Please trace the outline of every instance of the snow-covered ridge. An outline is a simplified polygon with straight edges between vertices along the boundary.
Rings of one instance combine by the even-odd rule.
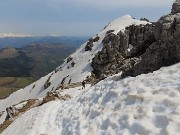
[[[132,25],[137,25],[144,24],[144,25],[150,22],[142,21],[141,21],[134,19],[129,15],[124,15],[126,16],[123,16],[119,18],[116,19],[109,24],[107,26],[105,30],[105,31],[112,30],[116,30],[112,33],[116,34],[120,31],[124,32],[126,27]],[[103,30],[102,32],[104,32]]]
[[[54,135],[58,134],[65,135],[75,134],[84,135],[98,135],[102,134],[121,135],[179,135],[180,133],[179,127],[180,123],[180,69],[180,63],[169,67],[164,67],[159,70],[152,73],[142,75],[135,77],[131,77],[121,80],[120,79],[120,74],[115,75],[104,80],[95,85],[88,88],[84,93],[80,93],[75,97],[70,100],[62,102],[63,101],[54,101],[37,108],[35,108],[27,112],[12,123],[1,135],[38,135],[43,134]],[[74,88],[73,92],[79,92],[78,88]]]
[[[0,34],[0,38],[13,37],[31,37],[31,35],[23,34],[15,34],[11,33],[7,33],[5,34]]]
[[[64,84],[68,84],[69,82],[73,83],[80,82],[86,78],[86,77],[91,75],[91,71],[93,70],[91,66],[91,62],[97,52],[101,50],[103,46],[102,41],[106,34],[108,30],[114,30],[115,35],[116,33],[120,31],[124,31],[125,27],[126,27],[133,24],[136,25],[143,24],[147,24],[148,22],[136,20],[131,17],[132,16],[126,15],[124,16],[119,18],[111,22],[105,29],[101,31],[98,35],[100,37],[98,41],[93,43],[93,47],[91,51],[85,51],[85,47],[87,43],[87,42],[82,45],[76,52],[71,55],[72,60],[68,63],[66,58],[65,62],[62,65],[57,68],[57,72],[54,71],[43,77],[36,82],[12,94],[7,98],[2,100],[0,100],[0,111],[6,110],[5,109],[5,108],[12,105],[31,98],[39,98],[45,96],[48,91],[53,91],[57,90],[63,80],[64,80]],[[50,82],[50,86],[44,89],[44,85],[47,81]],[[72,66],[72,62],[76,63],[74,64],[76,65]]]

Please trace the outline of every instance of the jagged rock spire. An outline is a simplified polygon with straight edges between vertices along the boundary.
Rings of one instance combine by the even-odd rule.
[[[180,0],[177,0],[173,3],[171,13],[180,13]]]

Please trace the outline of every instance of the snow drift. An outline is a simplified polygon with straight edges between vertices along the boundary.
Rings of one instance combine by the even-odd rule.
[[[153,73],[146,74],[135,77],[131,77],[121,80],[119,79],[120,74],[115,75],[104,80],[93,86],[89,87],[86,91],[67,101],[53,101],[42,106],[31,110],[27,112],[12,123],[2,134],[3,135],[53,135],[59,134],[66,135],[74,134],[89,135],[99,134],[110,135],[176,135],[180,134],[180,93],[180,63],[179,63],[170,67],[165,67]],[[79,91],[78,88],[74,88],[73,91]]]

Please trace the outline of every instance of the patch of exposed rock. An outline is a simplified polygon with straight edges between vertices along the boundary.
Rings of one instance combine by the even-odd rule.
[[[180,0],[178,0],[173,4],[172,8],[172,12],[169,14],[161,17],[156,24],[155,28],[153,32],[155,36],[156,42],[152,43],[146,50],[145,53],[140,56],[140,61],[130,69],[126,71],[123,73],[123,77],[130,76],[136,76],[143,73],[148,73],[158,69],[164,66],[167,66],[180,62]]]
[[[180,0],[177,0],[173,3],[171,13],[179,13],[180,11]]]
[[[106,33],[104,40],[102,42],[104,46],[101,51],[96,54],[92,61],[93,72],[97,78],[101,78],[118,73],[122,71],[122,77],[132,76],[136,76],[144,73],[148,73],[157,70],[162,67],[171,65],[176,63],[180,61],[180,0],[176,0],[173,5],[171,13],[167,15],[163,16],[156,22],[145,25],[141,25],[137,26],[132,25],[126,28],[124,32],[120,32],[116,35],[111,32]]]
[[[140,25],[138,26],[132,25],[126,28],[125,32],[121,32],[121,30],[116,36],[114,33],[110,32],[110,34],[108,31],[102,42],[104,46],[103,47],[101,51],[96,54],[92,61],[92,66],[94,70],[93,73],[99,78],[117,73],[121,71],[125,71],[131,69],[134,65],[135,64],[139,62],[140,58],[139,58],[146,50],[152,43],[156,41],[154,33],[153,33],[155,25],[153,24],[148,24],[146,25]]]
[[[93,46],[94,46],[94,42],[98,42],[98,41],[100,37],[96,35],[96,37],[92,38],[90,38],[86,44],[85,49],[85,51],[91,51]]]

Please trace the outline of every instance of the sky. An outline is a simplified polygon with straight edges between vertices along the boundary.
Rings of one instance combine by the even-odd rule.
[[[147,18],[151,21],[155,21],[159,19],[162,15],[170,13],[172,4],[175,0],[0,0],[0,34],[7,34],[7,33],[31,35],[55,35],[78,36],[90,36],[94,35],[98,33],[110,22],[115,19],[124,15],[128,14],[137,19],[143,18]]]

